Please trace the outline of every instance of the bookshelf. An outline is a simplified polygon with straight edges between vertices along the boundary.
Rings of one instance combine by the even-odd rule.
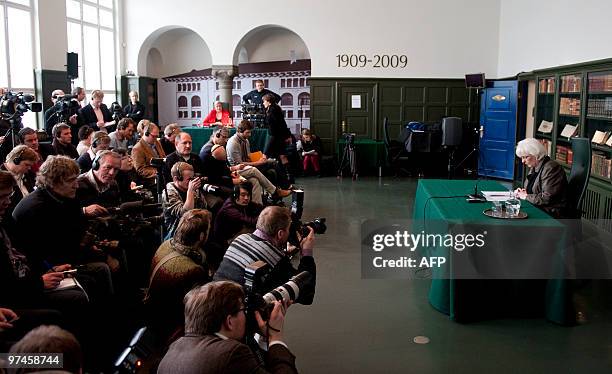
[[[576,127],[574,135],[591,139],[592,159],[591,177],[585,199],[584,218],[594,220],[603,219],[612,219],[612,139],[612,102],[612,59],[541,70],[525,74],[525,78],[536,80],[536,89],[534,115],[534,137],[544,144],[550,156],[566,169],[569,174],[573,158],[571,150],[571,137],[561,135],[567,125]],[[542,121],[553,122],[550,132],[542,131]]]

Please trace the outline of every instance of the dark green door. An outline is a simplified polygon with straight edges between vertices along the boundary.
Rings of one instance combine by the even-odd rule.
[[[345,84],[339,84],[339,92],[338,131],[337,136],[339,140],[343,134],[342,121],[346,122],[346,127],[345,131],[349,133],[355,133],[357,138],[366,138],[373,139],[375,132],[374,126],[375,110],[375,84],[363,83],[355,83],[353,84],[347,83]]]

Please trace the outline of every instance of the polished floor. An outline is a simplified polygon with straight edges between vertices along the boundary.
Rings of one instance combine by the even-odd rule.
[[[573,327],[561,327],[540,319],[492,320],[469,324],[457,324],[432,308],[427,301],[429,280],[369,280],[361,278],[360,227],[362,221],[368,219],[411,218],[416,184],[416,179],[364,178],[354,182],[349,179],[339,181],[335,178],[301,178],[296,182],[305,188],[304,221],[320,216],[327,218],[328,232],[316,238],[315,256],[318,274],[315,302],[310,306],[294,305],[289,310],[285,325],[287,343],[297,358],[297,366],[301,373],[594,373],[612,373],[612,288],[607,282],[592,282],[583,287],[578,297],[584,306],[586,323]],[[417,344],[412,340],[417,336],[429,337],[429,344]]]

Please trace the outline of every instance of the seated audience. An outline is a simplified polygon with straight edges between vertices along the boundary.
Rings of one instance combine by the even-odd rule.
[[[138,197],[135,200],[134,191],[137,187],[138,176],[134,167],[131,155],[128,154],[126,150],[120,149],[114,152],[118,153],[121,157],[121,162],[120,169],[117,174],[116,178],[122,198],[127,201],[138,200]]]
[[[294,269],[287,251],[294,248],[288,247],[288,240],[290,232],[291,216],[289,209],[277,206],[269,206],[262,211],[256,223],[256,230],[251,234],[243,234],[239,236],[230,244],[218,269],[214,276],[214,280],[232,280],[244,286],[245,267],[257,261],[263,261],[272,267],[265,289],[271,289],[281,285],[300,272],[307,271],[312,275],[313,280],[316,276],[316,267],[313,255],[314,245],[314,231],[309,226],[310,234],[300,241],[300,250],[301,256],[298,269]],[[303,304],[311,304],[314,296],[314,287],[310,290],[303,290],[296,301]]]
[[[203,209],[207,208],[207,203],[200,189],[201,185],[201,177],[194,177],[194,171],[192,166],[184,162],[178,162],[173,165],[171,172],[172,181],[166,185],[166,189],[162,195],[162,199],[165,225],[168,237],[173,236],[179,221],[185,212],[194,209]]]
[[[229,111],[223,109],[222,104],[219,100],[214,102],[214,107],[203,121],[203,125],[208,127],[211,126],[233,126],[233,121],[230,115]]]
[[[228,198],[217,213],[214,224],[213,237],[216,242],[220,243],[223,248],[227,248],[231,240],[239,233],[252,232],[255,230],[256,222],[264,206],[251,202],[252,184],[245,182],[234,187],[234,192],[232,197]]]
[[[87,125],[84,125],[79,128],[78,132],[78,136],[79,142],[77,146],[77,151],[80,157],[87,152],[91,145],[92,140],[95,130]]]
[[[114,121],[112,117],[112,114],[108,108],[103,102],[104,94],[101,90],[93,90],[91,94],[91,99],[89,104],[79,110],[79,116],[82,122],[97,131],[102,131],[107,132],[106,127],[114,125]]]
[[[111,140],[107,133],[100,131],[96,131],[93,136],[91,145],[87,152],[80,156],[77,160],[81,173],[85,173],[91,169],[92,163],[95,158],[97,153],[104,150],[108,150],[110,146]]]
[[[209,231],[211,216],[208,211],[200,209],[192,209],[183,215],[172,238],[163,242],[155,254],[151,264],[150,284],[145,299],[146,309],[154,327],[166,338],[175,331],[182,332],[183,318],[183,299],[186,293],[194,287],[205,283],[210,280],[206,263],[206,257],[202,248],[207,239]]]
[[[35,130],[31,128],[26,127],[20,130],[19,135],[20,142],[33,150],[37,153],[38,157],[37,161],[33,164],[32,169],[32,173],[37,173],[39,168],[49,155],[54,155],[55,151],[53,147],[49,144],[40,144],[38,140],[38,136]]]
[[[72,143],[72,135],[71,131],[70,126],[64,123],[59,123],[54,126],[52,131],[53,135],[53,139],[52,146],[54,150],[54,154],[66,156],[73,159],[77,159],[79,156],[75,146]]]
[[[129,93],[130,104],[126,105],[123,110],[127,118],[131,119],[134,123],[138,123],[140,120],[144,119],[145,113],[145,106],[138,101],[139,95],[137,91],[132,90]]]
[[[155,186],[158,169],[151,164],[151,158],[164,158],[166,155],[160,143],[157,139],[159,135],[159,127],[155,124],[150,122],[144,125],[142,132],[142,137],[139,142],[135,145],[132,151],[132,156],[135,168],[145,187],[150,188]]]
[[[117,125],[117,129],[109,134],[110,140],[111,138],[110,148],[114,150],[122,149],[127,150],[129,141],[132,137],[135,130],[135,123],[132,119],[128,118],[122,118]]]
[[[545,148],[540,142],[533,138],[527,138],[518,143],[516,149],[516,155],[521,158],[523,164],[531,169],[524,183],[524,188],[519,188],[514,191],[518,198],[526,200],[542,209],[552,215],[560,218],[566,213],[567,207],[567,182],[566,175],[562,167],[548,156]]]
[[[12,212],[19,202],[26,196],[34,190],[36,174],[32,173],[31,168],[38,159],[38,156],[34,150],[24,145],[19,145],[12,150],[7,156],[6,161],[0,168],[9,172],[16,182],[13,188],[13,192],[10,205],[1,221],[10,227],[6,227],[9,231],[13,230],[12,223]]]
[[[11,348],[10,353],[15,354],[32,354],[61,353],[63,361],[61,371],[64,372],[79,374],[83,372],[83,361],[81,347],[74,335],[69,332],[64,330],[57,326],[52,326],[44,325],[36,328],[29,332],[18,342]]]
[[[171,181],[170,171],[173,165],[179,161],[188,163],[192,166],[196,174],[203,174],[203,167],[202,162],[198,155],[192,152],[192,139],[191,135],[185,132],[181,132],[175,136],[175,151],[167,155],[165,165],[166,180]]]
[[[93,160],[91,169],[78,177],[78,188],[75,196],[82,206],[97,204],[104,207],[116,207],[120,205],[122,199],[119,188],[115,178],[121,166],[121,156],[113,151],[107,150],[101,150]]]
[[[232,187],[239,184],[246,179],[253,185],[253,189],[252,198],[255,203],[262,204],[262,195],[264,191],[276,198],[282,198],[289,195],[291,191],[279,189],[271,183],[259,170],[254,167],[248,166],[241,164],[228,167],[227,162],[227,156],[224,146],[227,141],[227,128],[216,129],[211,138],[214,145],[210,148],[210,152],[203,150],[203,161],[204,173],[210,183],[227,187]]]
[[[164,129],[164,137],[159,141],[166,155],[168,155],[175,151],[175,140],[177,135],[181,130],[180,126],[174,123],[172,124],[168,124]]]
[[[319,138],[315,135],[311,133],[310,129],[302,129],[302,136],[301,140],[297,144],[297,149],[300,153],[303,159],[303,169],[305,176],[309,171],[311,164],[313,170],[316,175],[320,176],[320,163],[321,143]]]
[[[17,241],[16,246],[24,251],[34,270],[40,274],[60,264],[83,265],[76,274],[76,278],[83,284],[92,301],[107,299],[113,292],[109,268],[106,263],[107,256],[90,243],[83,241],[88,217],[93,217],[107,213],[106,209],[96,204],[81,208],[76,196],[78,184],[77,179],[79,172],[76,162],[64,156],[50,156],[41,167],[37,176],[37,189],[21,200],[12,214],[18,230],[16,237]],[[36,235],[32,235],[31,228],[36,228]]]
[[[158,374],[216,373],[297,373],[294,357],[283,341],[283,332],[286,304],[275,301],[268,321],[264,321],[258,311],[254,312],[260,334],[267,334],[268,350],[263,357],[264,361],[263,366],[251,348],[243,343],[246,334],[254,333],[247,330],[245,295],[241,286],[233,282],[221,281],[223,282],[212,282],[192,290],[185,296],[185,335],[173,343],[159,365]]]

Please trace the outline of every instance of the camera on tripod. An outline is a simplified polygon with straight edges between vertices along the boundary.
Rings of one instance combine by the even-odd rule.
[[[301,219],[303,211],[304,190],[294,190],[292,193],[291,216],[291,220],[290,231],[288,240],[290,244],[299,247],[300,241],[297,234],[299,233],[302,239],[310,233],[308,226],[313,229],[315,234],[320,235],[325,233],[327,228],[325,223],[327,219],[320,217],[316,218],[309,222],[303,223]]]
[[[346,143],[347,144],[354,145],[355,141],[356,134],[354,133],[343,133],[342,135]]]
[[[118,102],[113,102],[110,109],[112,113],[112,117],[115,122],[117,122],[126,116],[122,108]]]
[[[6,92],[0,99],[0,112],[2,119],[9,121],[14,127],[19,128],[21,124],[21,118],[25,112],[29,111],[36,112],[42,111],[42,103],[38,102],[34,102],[36,96],[20,92],[16,93],[12,92]]]

